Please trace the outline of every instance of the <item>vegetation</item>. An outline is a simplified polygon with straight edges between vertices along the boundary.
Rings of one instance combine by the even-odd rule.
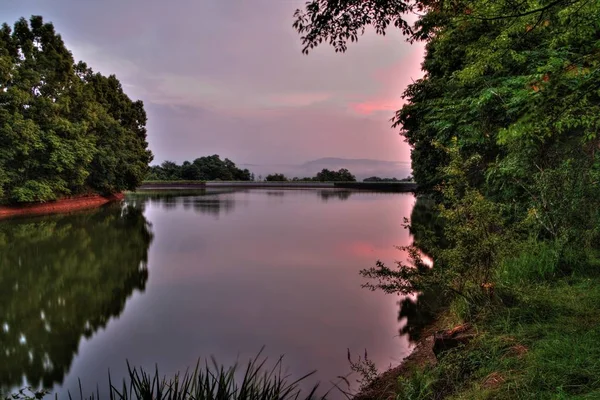
[[[152,157],[146,141],[146,116],[142,102],[129,100],[116,76],[106,77],[94,72],[83,62],[75,63],[72,56],[50,22],[45,24],[41,16],[32,16],[29,22],[23,18],[16,22],[12,30],[5,22],[0,30],[0,202],[40,202],[54,200],[63,196],[90,193],[108,194],[135,188],[145,176]]]
[[[286,182],[289,180],[283,174],[279,174],[275,173],[277,174],[270,174],[265,177],[265,181],[272,182]]]
[[[177,181],[181,180],[196,181],[209,181],[213,180],[238,181],[253,181],[254,177],[248,169],[239,169],[232,161],[227,158],[221,160],[219,155],[215,155],[196,158],[193,162],[185,161],[180,166],[171,161],[165,161],[160,165],[152,166],[145,180],[152,181]]]
[[[245,368],[240,372],[237,363],[227,369],[220,365],[212,358],[212,365],[207,362],[201,364],[199,360],[193,372],[186,371],[183,375],[178,374],[169,379],[159,374],[158,368],[152,373],[128,365],[129,378],[123,380],[121,385],[112,382],[109,375],[109,383],[108,394],[102,396],[99,389],[87,399],[98,400],[105,398],[123,400],[140,400],[144,399],[167,400],[182,400],[191,399],[214,400],[259,400],[324,399],[326,394],[319,397],[316,393],[318,384],[303,393],[301,386],[314,372],[291,381],[289,376],[284,372],[281,358],[271,367],[267,366],[267,359],[260,359],[260,355],[249,361]],[[27,400],[41,399],[48,392],[25,389],[5,397],[0,392],[0,399]],[[84,399],[83,390],[80,386],[80,400]],[[69,392],[68,399],[73,398]],[[239,372],[244,373],[240,377]]]
[[[374,0],[313,0],[296,13],[295,27],[302,35],[305,53],[325,40],[341,52],[370,24],[381,34],[392,24],[402,29],[410,41],[425,41],[424,77],[410,85],[404,93],[405,103],[393,120],[412,148],[411,156],[415,180],[435,205],[434,227],[421,226],[414,219],[406,224],[416,236],[414,246],[405,247],[412,262],[389,267],[381,263],[362,272],[369,280],[368,287],[394,293],[438,291],[447,300],[446,323],[450,326],[469,322],[476,337],[470,344],[440,356],[437,367],[413,372],[400,380],[398,399],[571,398],[595,398],[600,396],[598,352],[600,336],[597,328],[600,226],[600,140],[598,133],[600,110],[600,40],[600,3],[581,0],[532,1],[484,0],[449,2]],[[419,11],[418,21],[411,26],[402,17],[406,11]],[[433,269],[423,261],[421,248],[435,260]]]
[[[355,182],[356,180],[355,176],[346,169],[342,168],[337,171],[331,171],[327,169],[324,169],[318,173],[316,175],[313,179],[314,181],[325,182]]]

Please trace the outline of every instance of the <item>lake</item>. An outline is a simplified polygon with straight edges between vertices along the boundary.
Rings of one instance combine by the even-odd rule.
[[[399,319],[399,297],[362,289],[359,269],[371,267],[379,260],[390,263],[405,256],[393,246],[410,244],[409,231],[403,228],[403,219],[410,216],[415,200],[413,194],[379,193],[323,189],[305,190],[220,189],[200,191],[142,192],[128,195],[122,204],[112,204],[96,210],[65,215],[0,220],[0,388],[12,390],[26,384],[46,386],[59,393],[77,392],[80,378],[86,395],[96,390],[106,391],[108,370],[118,381],[127,374],[126,362],[152,370],[157,362],[161,374],[169,375],[195,365],[199,357],[215,356],[220,363],[246,362],[265,345],[263,354],[275,360],[281,355],[294,378],[317,369],[309,384],[319,380],[326,389],[350,372],[347,350],[357,357],[367,349],[369,356],[381,370],[401,361],[411,351],[411,341],[399,331],[406,328],[406,319]]]

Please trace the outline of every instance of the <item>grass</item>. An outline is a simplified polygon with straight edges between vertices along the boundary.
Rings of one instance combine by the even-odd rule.
[[[318,384],[303,394],[300,384],[315,373],[312,372],[292,381],[289,375],[284,372],[281,357],[273,367],[267,367],[267,358],[260,360],[260,354],[250,361],[241,372],[237,364],[228,368],[220,367],[213,358],[211,363],[198,363],[193,371],[187,371],[183,374],[177,374],[169,379],[162,377],[157,368],[151,373],[128,365],[128,379],[123,379],[121,384],[114,383],[109,375],[109,393],[104,397],[110,400],[258,400],[325,399],[328,393],[317,395]],[[17,393],[6,395],[0,394],[0,399],[11,400],[38,400],[49,393],[26,388]],[[98,389],[90,397],[85,397],[80,383],[79,391],[76,395],[79,399],[99,400],[103,398]],[[72,400],[72,394],[68,393],[65,397]],[[56,393],[54,398],[59,399]]]
[[[497,399],[501,400],[528,399],[600,399],[600,272],[597,264],[588,265],[587,271],[559,275],[560,269],[541,266],[540,259],[552,262],[552,253],[540,250],[535,258],[517,260],[522,270],[509,279],[512,285],[499,288],[498,298],[506,300],[504,304],[500,301],[480,309],[472,322],[477,337],[465,347],[456,349],[443,355],[436,366],[415,372],[400,379],[397,399]],[[464,307],[454,304],[447,315],[454,324],[462,322],[460,312]]]

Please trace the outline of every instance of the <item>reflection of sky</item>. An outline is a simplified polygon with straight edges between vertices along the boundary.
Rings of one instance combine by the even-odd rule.
[[[406,339],[398,338],[397,303],[399,298],[361,289],[360,269],[372,266],[377,259],[390,263],[404,255],[393,247],[409,243],[408,231],[402,228],[403,218],[409,216],[414,200],[413,195],[354,192],[347,200],[322,201],[316,191],[289,191],[283,196],[270,196],[264,191],[225,194],[221,200],[234,202],[235,206],[215,220],[214,215],[183,208],[183,201],[178,201],[176,207],[168,210],[157,203],[147,203],[146,216],[152,224],[155,237],[149,253],[149,279],[144,294],[136,293],[129,301],[122,315],[89,340],[83,340],[65,385],[74,389],[79,375],[84,386],[93,390],[98,379],[102,388],[108,367],[118,377],[125,373],[125,359],[152,368],[157,361],[164,375],[194,365],[198,356],[214,355],[224,363],[233,362],[239,353],[244,362],[266,344],[265,354],[275,357],[286,353],[285,363],[296,377],[317,368],[319,380],[325,381],[350,372],[346,357],[347,347],[357,355],[367,348],[369,355],[382,368],[403,358],[407,350]]]

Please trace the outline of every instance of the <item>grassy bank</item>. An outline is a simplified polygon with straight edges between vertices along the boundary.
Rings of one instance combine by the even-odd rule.
[[[593,262],[584,272],[578,271],[552,279],[544,280],[523,279],[499,289],[493,301],[475,310],[467,308],[462,300],[455,300],[443,315],[445,326],[449,328],[470,321],[475,338],[466,345],[441,354],[437,363],[405,373],[397,382],[397,399],[600,399],[600,275],[597,262]]]

